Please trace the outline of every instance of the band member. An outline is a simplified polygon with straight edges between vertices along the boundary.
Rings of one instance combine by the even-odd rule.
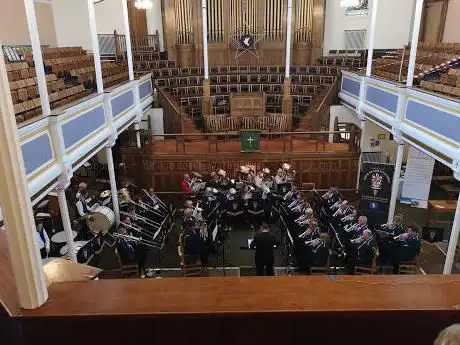
[[[88,193],[87,188],[87,184],[83,182],[79,184],[78,189],[78,193],[76,194],[76,198],[77,200],[76,205],[77,211],[80,217],[84,217],[93,212],[95,207],[90,206],[93,201],[93,200],[90,194]]]
[[[329,235],[326,233],[321,233],[319,237],[305,243],[305,249],[303,254],[304,266],[300,269],[310,275],[310,266],[325,267],[328,265],[329,251]]]
[[[277,173],[274,179],[276,185],[278,185],[286,183],[286,179],[285,172],[284,173],[283,169],[279,168],[277,171]]]
[[[329,205],[333,205],[339,200],[340,196],[340,194],[337,187],[332,186],[332,187],[329,188],[328,192],[324,193],[322,197]]]
[[[153,188],[149,188],[147,192],[142,198],[142,203],[150,206],[158,208],[158,207],[155,194]]]
[[[40,252],[42,260],[43,259],[47,258],[50,251],[50,240],[46,230],[44,229],[43,224],[43,218],[39,217],[38,216],[35,220],[36,230],[36,239]]]
[[[367,217],[365,216],[360,216],[358,219],[358,223],[352,226],[346,230],[351,236],[354,239],[361,237],[364,231],[367,230],[368,230],[367,221]]]
[[[399,214],[394,217],[394,221],[391,223],[384,224],[381,228],[381,232],[382,232],[388,236],[395,237],[400,235],[404,233],[403,222],[403,216]]]
[[[186,194],[188,194],[192,193],[191,185],[191,181],[190,176],[189,174],[184,174],[184,177],[182,181],[180,186],[181,186],[182,191]]]
[[[308,229],[301,234],[299,236],[300,239],[307,242],[315,239],[320,237],[320,230],[317,224],[317,222],[316,220],[312,220]]]
[[[420,252],[421,244],[421,240],[419,234],[419,228],[415,226],[408,226],[405,232],[396,237],[395,239],[399,244],[399,250],[398,261],[413,261]]]
[[[211,188],[219,188],[220,186],[219,178],[216,172],[215,173],[214,171],[210,173],[210,180],[208,184]]]
[[[336,217],[341,218],[345,216],[349,213],[351,209],[349,205],[347,200],[344,200],[337,209],[333,215],[333,217]]]
[[[190,265],[194,265],[199,263],[200,255],[201,240],[199,232],[196,231],[195,222],[191,215],[189,209],[183,212],[185,216],[184,221],[184,236],[183,240],[184,250],[184,260],[185,264]]]
[[[374,257],[377,251],[377,243],[374,238],[372,232],[368,229],[363,231],[361,236],[352,240],[351,243],[351,249],[355,249],[347,259],[347,264],[346,266],[348,274],[354,274],[354,269],[355,265],[364,265],[368,266],[372,265]]]
[[[274,276],[274,248],[280,244],[277,239],[274,235],[270,233],[270,229],[267,224],[263,224],[261,228],[261,232],[255,235],[253,240],[250,245],[250,248],[256,250],[255,255],[255,260],[257,275],[262,276],[266,275],[269,276]]]
[[[263,172],[261,171],[260,170],[254,178],[254,184],[258,189],[262,189],[263,185]]]
[[[193,228],[195,226],[196,220],[193,216],[194,209],[193,207],[193,203],[190,207],[190,203],[188,203],[186,209],[185,208],[184,213],[183,226],[184,230],[189,228]]]

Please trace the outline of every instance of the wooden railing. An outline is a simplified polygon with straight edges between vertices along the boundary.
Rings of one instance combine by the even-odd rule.
[[[211,133],[244,130],[256,130],[280,132],[284,132],[290,129],[290,116],[276,113],[271,114],[267,112],[267,116],[259,117],[234,117],[227,115],[229,114],[205,116],[205,127],[207,132]]]
[[[118,34],[115,30],[113,34],[98,34],[98,38],[100,51],[102,56],[114,56],[118,57],[120,56],[125,57],[126,51],[126,36],[123,34]],[[132,53],[155,52],[160,52],[159,35],[157,30],[156,33],[152,35],[142,36],[136,36],[132,35],[131,37]]]
[[[270,132],[260,132],[260,147],[258,152],[263,153],[313,153],[336,152],[359,152],[359,147],[361,131],[355,127],[349,131],[329,132],[325,131],[321,132],[282,132],[278,133]],[[165,134],[161,136],[161,140],[157,140],[153,135],[150,146],[152,153],[169,155],[174,154],[188,154],[229,153],[240,153],[240,134],[238,133],[207,133]],[[338,134],[340,135],[340,142],[329,142],[329,135],[336,139]]]
[[[175,104],[171,101],[172,97],[168,97],[162,89],[158,87],[158,99],[159,105],[163,108],[164,126],[165,133],[183,133],[183,123],[182,112],[179,106]]]
[[[329,120],[328,112],[330,111],[330,106],[334,101],[337,97],[337,92],[339,85],[339,81],[340,80],[336,79],[333,85],[329,89],[326,95],[319,106],[315,109],[310,110],[314,113],[314,129],[320,129],[325,126],[328,127],[328,124],[322,123],[322,121]]]

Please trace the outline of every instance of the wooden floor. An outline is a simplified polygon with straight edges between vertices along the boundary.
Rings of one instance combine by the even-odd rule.
[[[174,153],[213,153],[217,152],[222,153],[239,153],[241,150],[240,140],[212,142],[207,140],[200,140],[186,141],[183,143],[178,143],[172,138],[167,140],[154,140],[151,144],[152,151],[156,153],[163,153],[167,154]],[[300,153],[309,152],[349,152],[349,145],[345,143],[338,143],[318,142],[314,140],[293,140],[291,145],[291,141],[273,140],[261,140],[260,145],[260,151],[267,153],[290,152],[296,152]]]

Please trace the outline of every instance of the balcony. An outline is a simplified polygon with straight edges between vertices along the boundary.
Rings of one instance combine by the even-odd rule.
[[[135,122],[139,122],[145,109],[149,107],[153,101],[151,75],[147,74],[136,80],[112,87],[101,94],[96,95],[76,104],[54,110],[49,117],[39,118],[32,122],[25,123],[18,130],[28,183],[29,194],[34,204],[57,186],[60,178],[71,177],[72,173],[81,166],[107,144],[116,139],[118,135]]]
[[[396,139],[400,139],[423,151],[449,167],[456,172],[460,171],[460,167],[458,163],[460,159],[460,131],[460,103],[440,96],[394,83],[343,71],[339,97],[343,104],[355,111],[358,117],[371,121],[392,133]]]

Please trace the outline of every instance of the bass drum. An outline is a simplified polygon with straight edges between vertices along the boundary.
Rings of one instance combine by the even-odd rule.
[[[115,216],[113,210],[105,206],[98,206],[94,211],[87,219],[87,223],[88,227],[92,232],[97,234],[102,232],[106,234],[113,225],[115,220]]]

